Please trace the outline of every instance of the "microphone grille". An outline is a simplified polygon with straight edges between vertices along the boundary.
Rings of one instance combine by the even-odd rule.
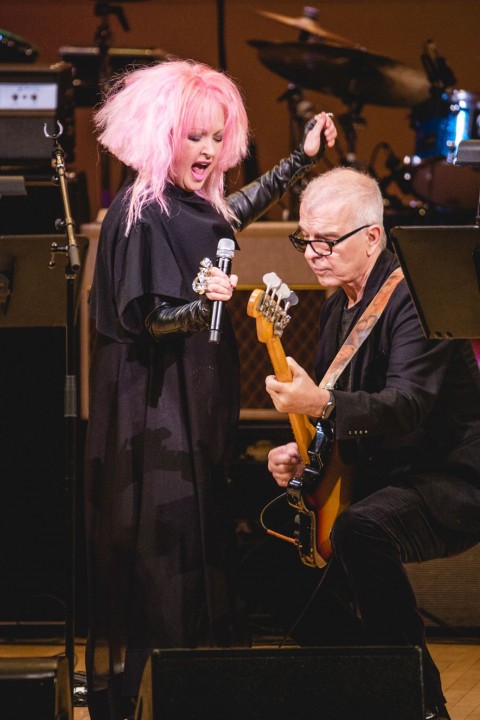
[[[234,255],[235,247],[235,243],[233,239],[227,238],[223,238],[219,240],[217,248],[217,258],[223,258],[232,259]]]

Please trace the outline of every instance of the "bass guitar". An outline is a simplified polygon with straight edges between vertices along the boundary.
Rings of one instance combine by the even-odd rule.
[[[306,415],[288,414],[289,420],[304,468],[300,477],[291,479],[286,489],[287,501],[296,512],[294,537],[290,538],[267,528],[267,533],[296,544],[302,563],[312,567],[325,567],[332,554],[332,549],[329,538],[331,529],[336,518],[350,502],[352,477],[350,469],[341,462],[337,444],[334,440],[332,424],[327,420],[319,421],[314,425]],[[280,382],[289,382],[293,379],[280,338],[290,319],[288,309],[298,303],[298,298],[275,273],[269,273],[262,277],[267,289],[256,289],[252,292],[247,307],[247,314],[255,319],[258,340],[266,345],[276,377]]]

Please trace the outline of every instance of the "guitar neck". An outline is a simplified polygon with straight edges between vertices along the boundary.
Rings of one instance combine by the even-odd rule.
[[[294,436],[299,449],[299,453],[303,463],[307,464],[309,460],[307,451],[315,434],[315,429],[306,415],[290,413],[288,415]],[[273,336],[266,341],[267,348],[271,362],[275,372],[276,378],[281,382],[291,382],[292,376],[280,338],[277,336]]]

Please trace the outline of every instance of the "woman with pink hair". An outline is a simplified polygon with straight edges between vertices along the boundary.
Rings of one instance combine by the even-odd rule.
[[[209,329],[214,301],[228,302],[238,279],[213,265],[207,273],[205,285],[194,284],[202,259],[215,257],[220,238],[234,241],[234,232],[257,219],[312,167],[324,145],[333,146],[337,134],[330,116],[318,114],[301,147],[256,181],[225,198],[224,174],[246,156],[248,140],[247,116],[238,87],[228,76],[198,62],[175,60],[133,71],[116,82],[95,117],[101,144],[134,172],[113,201],[102,226],[90,299],[91,316],[96,330],[91,364],[90,405],[86,452],[86,517],[90,623],[87,650],[88,703],[92,720],[120,720],[133,715],[143,668],[152,648],[216,647],[249,644],[248,632],[240,611],[235,581],[233,524],[228,511],[227,468],[239,412],[239,374],[236,342],[227,311],[219,344],[209,342]]]

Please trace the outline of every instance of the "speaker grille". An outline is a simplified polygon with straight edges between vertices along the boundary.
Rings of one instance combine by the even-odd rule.
[[[478,575],[480,560],[480,545],[477,545],[461,555],[433,560],[420,564],[408,564],[406,568],[417,598],[417,603],[428,630],[433,634],[449,635],[453,629],[475,629],[477,636],[480,629],[480,585]]]
[[[229,302],[229,311],[235,331],[239,347],[241,378],[241,407],[251,409],[273,409],[272,401],[265,390],[265,377],[273,372],[266,346],[257,339],[255,319],[247,315],[247,306],[252,290],[238,289]],[[287,326],[282,337],[282,344],[287,355],[292,356],[312,377],[314,370],[314,356],[318,338],[318,318],[325,296],[321,289],[298,289],[291,287],[299,297],[299,303],[290,310],[291,320]]]
[[[420,648],[338,648],[330,648],[231,650],[155,650],[147,662],[141,686],[136,720],[175,720],[180,717],[195,720],[261,720],[268,718],[287,720],[298,717],[304,720],[348,720],[355,718],[374,720],[421,720],[424,716]]]

